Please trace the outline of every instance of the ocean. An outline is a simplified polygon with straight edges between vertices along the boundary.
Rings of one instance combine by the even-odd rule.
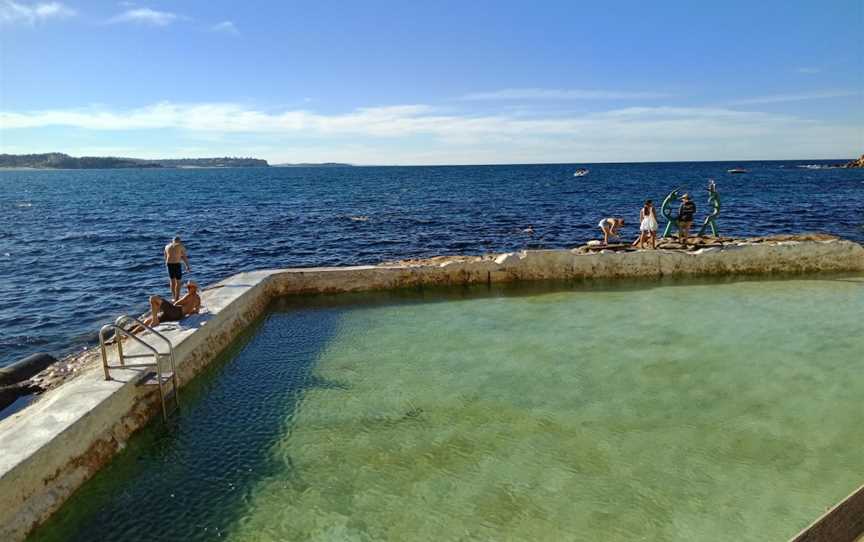
[[[639,209],[646,198],[658,205],[669,191],[679,186],[694,195],[700,223],[707,210],[705,188],[710,177],[716,180],[724,207],[718,222],[723,235],[745,236],[822,231],[864,243],[864,170],[801,168],[838,161],[745,162],[401,167],[180,169],[0,171],[0,366],[42,350],[59,356],[95,343],[98,328],[122,313],[138,314],[146,310],[149,294],[170,295],[161,249],[175,234],[183,237],[189,251],[193,271],[188,276],[205,286],[236,272],[273,267],[368,264],[397,259],[450,254],[478,254],[536,248],[566,248],[598,237],[597,221],[611,215],[627,219],[625,239],[637,236]],[[578,179],[572,175],[577,167],[589,167],[590,175]],[[749,174],[729,175],[726,169],[745,166]]]

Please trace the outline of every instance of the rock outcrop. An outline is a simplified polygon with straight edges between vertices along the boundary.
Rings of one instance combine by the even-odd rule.
[[[864,168],[864,153],[862,156],[856,160],[851,161],[841,166],[841,167],[846,168]]]

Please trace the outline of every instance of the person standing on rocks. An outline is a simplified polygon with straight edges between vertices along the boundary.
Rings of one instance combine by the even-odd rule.
[[[686,192],[682,197],[682,203],[679,208],[678,219],[678,223],[679,241],[686,246],[690,233],[690,229],[692,225],[696,211],[696,207],[689,195]]]
[[[176,302],[180,297],[182,274],[181,261],[185,266],[186,273],[191,270],[186,249],[181,240],[180,236],[175,236],[171,242],[165,246],[164,251],[165,261],[169,276],[169,282],[172,295],[172,300]]]
[[[652,200],[646,200],[643,207],[640,211],[640,235],[638,239],[634,241],[633,246],[639,246],[639,248],[644,248],[645,243],[650,241],[652,249],[656,249],[656,241],[658,225]]]

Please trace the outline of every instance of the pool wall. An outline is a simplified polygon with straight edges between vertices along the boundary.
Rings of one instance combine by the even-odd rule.
[[[862,540],[864,533],[864,487],[863,485],[845,499],[833,507],[793,538],[790,542],[856,542]]]
[[[480,257],[454,257],[372,266],[267,270],[236,274],[204,290],[202,297],[206,313],[185,320],[179,328],[166,331],[175,348],[181,386],[190,381],[263,312],[273,297],[303,293],[332,293],[441,285],[458,285],[538,280],[632,278],[654,279],[667,276],[753,275],[783,273],[864,272],[864,246],[839,239],[801,240],[789,239],[754,242],[745,240],[690,252],[659,250],[655,251],[583,253],[579,250],[540,250]],[[141,369],[112,370],[112,380],[106,381],[99,366],[47,393],[29,407],[0,422],[0,540],[23,540],[33,528],[49,517],[80,486],[122,449],[129,437],[158,413],[156,390],[136,385]],[[819,525],[845,517],[842,513],[816,522],[801,541],[830,540],[819,535]],[[851,497],[836,509],[850,511],[846,502],[858,507],[863,499]],[[852,541],[861,529],[846,520],[838,523],[847,525]],[[125,348],[131,354],[143,353],[134,344]]]

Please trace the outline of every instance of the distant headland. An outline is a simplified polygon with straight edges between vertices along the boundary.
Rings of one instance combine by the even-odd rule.
[[[114,157],[73,157],[63,153],[24,154],[22,155],[0,154],[0,168],[57,169],[115,169],[138,168],[218,168],[241,167],[269,167],[268,161],[262,159],[233,157],[207,158],[159,159],[154,160]]]

